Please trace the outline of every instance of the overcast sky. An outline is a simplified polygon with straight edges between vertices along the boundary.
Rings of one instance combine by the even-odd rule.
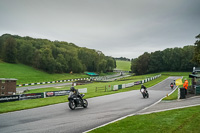
[[[163,50],[166,48],[182,47],[188,45],[193,45],[196,40],[195,38],[200,32],[200,0],[0,0],[0,35],[7,33],[16,35],[47,39],[54,41],[56,40],[61,41],[71,42],[81,47],[85,47],[102,51],[106,56],[119,57],[136,58],[145,52],[153,52],[159,50]]]

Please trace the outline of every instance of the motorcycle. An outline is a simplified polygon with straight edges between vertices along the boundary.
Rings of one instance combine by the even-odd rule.
[[[147,97],[148,99],[149,97],[148,91],[142,88],[141,90],[140,90],[143,96],[143,98]]]
[[[170,86],[172,90],[174,86],[174,85],[172,83]]]
[[[74,92],[70,92],[69,95],[68,99],[69,103],[69,107],[72,111],[73,110],[77,107],[80,107],[87,108],[88,104],[87,100],[82,98],[86,95],[84,94],[80,94],[77,96],[72,93]]]

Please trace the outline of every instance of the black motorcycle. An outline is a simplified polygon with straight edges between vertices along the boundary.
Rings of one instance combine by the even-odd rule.
[[[147,90],[142,88],[141,90],[140,90],[143,96],[144,99],[146,97],[149,98],[149,95]]]
[[[77,96],[72,93],[74,92],[70,92],[69,95],[68,99],[69,103],[69,106],[71,110],[73,110],[77,107],[82,107],[87,108],[88,104],[87,100],[82,98],[86,95],[82,94],[78,94]]]

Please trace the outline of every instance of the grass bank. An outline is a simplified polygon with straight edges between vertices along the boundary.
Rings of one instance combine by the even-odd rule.
[[[87,78],[90,77],[85,74],[75,74],[77,73],[71,74],[67,73],[57,74],[51,74],[38,70],[35,69],[29,66],[21,64],[14,64],[2,62],[0,62],[0,78],[14,78],[18,79],[17,82],[17,84],[35,83],[40,82],[46,82],[50,81],[65,80],[70,79],[83,78]]]
[[[199,128],[200,124],[199,123],[200,116],[199,109],[200,111],[200,106],[195,106],[197,107],[191,107],[182,109],[178,109],[174,110],[155,113],[144,115],[140,115],[132,116],[122,120],[113,123],[103,127],[94,130],[89,133],[92,133],[120,133],[128,133],[132,132],[145,133],[184,133],[188,132],[193,133],[199,133]]]

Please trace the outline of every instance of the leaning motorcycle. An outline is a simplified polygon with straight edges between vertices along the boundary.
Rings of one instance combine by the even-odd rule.
[[[148,99],[149,97],[148,91],[142,88],[141,90],[140,90],[143,96],[143,98],[147,97]]]
[[[72,111],[73,110],[77,107],[80,107],[87,108],[88,104],[87,100],[82,98],[86,95],[83,94],[80,94],[77,96],[72,93],[74,92],[70,92],[69,95],[68,99],[69,103],[69,107]]]

